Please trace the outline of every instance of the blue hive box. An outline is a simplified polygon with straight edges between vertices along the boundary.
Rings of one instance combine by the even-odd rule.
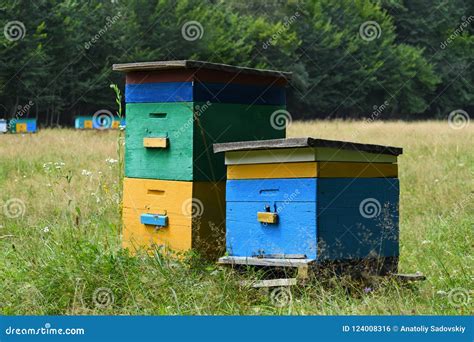
[[[387,146],[362,144],[307,138],[296,138],[261,141],[215,144],[214,152],[226,152],[225,159],[227,167],[226,206],[226,243],[228,258],[282,258],[305,259],[317,262],[362,260],[368,258],[396,258],[399,254],[399,189],[397,158],[403,149]]]

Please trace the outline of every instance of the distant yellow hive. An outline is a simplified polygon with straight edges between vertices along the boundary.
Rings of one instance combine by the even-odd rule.
[[[25,123],[17,123],[16,126],[16,132],[20,133],[27,132],[27,124]]]

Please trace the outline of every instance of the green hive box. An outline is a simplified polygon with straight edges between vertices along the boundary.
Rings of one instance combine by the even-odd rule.
[[[114,65],[114,70],[127,72],[125,96],[127,120],[125,163],[125,177],[152,179],[188,181],[216,181],[225,179],[225,170],[224,157],[213,153],[212,148],[213,143],[266,139],[285,138],[285,128],[281,124],[281,117],[285,115],[286,101],[285,86],[290,74],[274,71],[235,67],[221,64],[192,61],[170,61]]]
[[[247,109],[248,105],[215,103],[207,107],[200,116],[193,113],[200,113],[200,108],[204,108],[208,105],[201,103],[185,102],[187,103],[133,103],[126,106],[128,121],[128,125],[126,133],[126,176],[134,178],[162,179],[171,180],[200,180],[205,181],[222,179],[225,174],[225,167],[223,155],[216,155],[212,153],[212,144],[216,142],[277,138],[284,138],[285,131],[272,128],[269,118],[272,112],[285,107],[257,105]],[[162,137],[167,139],[167,148],[144,148],[144,137]],[[167,113],[153,116],[148,113]]]

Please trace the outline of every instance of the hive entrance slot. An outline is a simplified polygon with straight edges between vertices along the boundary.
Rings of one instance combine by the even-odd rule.
[[[275,193],[279,191],[279,189],[262,189],[261,191],[260,189],[260,194],[271,194]]]
[[[149,113],[149,117],[152,118],[165,118],[167,115],[167,113]]]
[[[161,196],[165,194],[165,191],[164,190],[152,189],[148,189],[147,192],[147,194],[152,195],[159,195]]]

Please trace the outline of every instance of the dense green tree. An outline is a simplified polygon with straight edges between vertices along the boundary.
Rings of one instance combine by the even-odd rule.
[[[296,117],[356,117],[369,116],[374,107],[389,103],[380,118],[394,117],[443,116],[451,110],[472,108],[474,102],[472,61],[474,42],[472,24],[473,4],[462,0],[446,1],[400,0],[369,1],[291,0],[258,1],[216,0],[120,0],[98,1],[63,0],[0,0],[0,26],[4,31],[0,38],[0,116],[13,117],[19,113],[38,118],[43,125],[71,125],[74,115],[91,114],[100,109],[113,109],[115,100],[108,84],[117,83],[123,88],[123,75],[112,71],[112,63],[138,61],[176,59],[200,59],[216,62],[294,71],[294,78],[289,89],[289,108]],[[190,22],[198,22],[198,39],[184,39],[182,30]],[[12,23],[16,23],[21,37],[10,37]]]
[[[394,19],[397,34],[396,39],[397,43],[404,43],[422,49],[422,54],[433,66],[434,72],[441,80],[434,91],[424,96],[429,105],[428,112],[438,117],[446,117],[452,110],[474,108],[474,70],[471,65],[473,61],[474,43],[474,3],[462,0],[445,1],[441,0],[391,0],[385,1],[383,5]]]

